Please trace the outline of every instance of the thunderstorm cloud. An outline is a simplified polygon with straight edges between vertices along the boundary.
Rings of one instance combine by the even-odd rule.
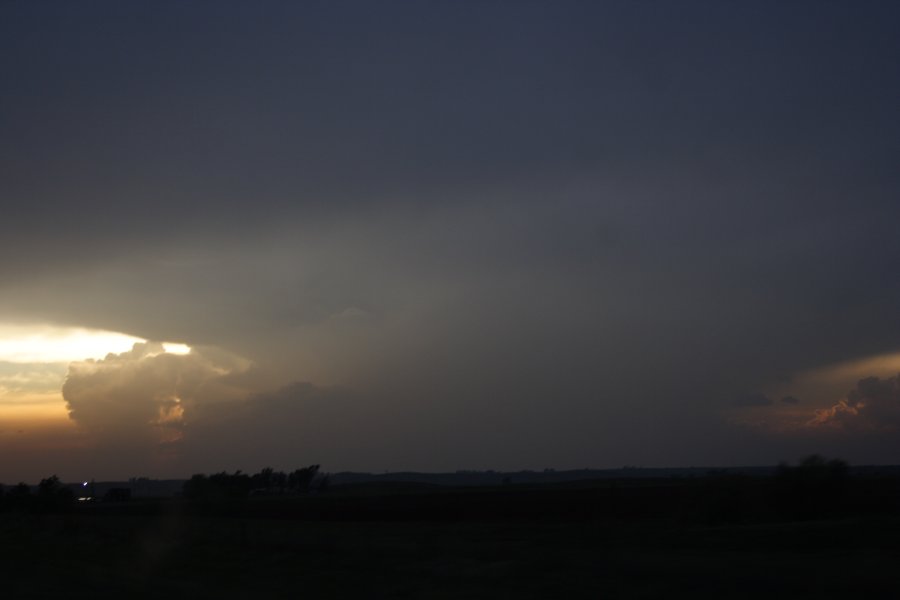
[[[161,343],[136,343],[131,351],[108,355],[103,359],[70,363],[62,391],[71,419],[84,429],[104,439],[134,442],[173,441],[181,437],[180,431],[202,404],[232,401],[245,391],[230,381],[250,365],[236,357],[227,356],[221,352],[212,354],[196,349],[187,354],[174,354],[165,352]]]
[[[812,422],[814,425],[829,426],[851,431],[872,431],[891,432],[900,428],[900,375],[888,378],[868,377],[859,381],[854,389],[847,394],[846,398],[826,409],[818,410]]]

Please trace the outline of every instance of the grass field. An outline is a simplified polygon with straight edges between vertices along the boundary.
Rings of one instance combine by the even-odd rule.
[[[422,519],[442,503],[483,505],[491,492],[423,492],[369,496],[356,490],[352,495],[315,498],[323,506],[353,498],[340,514],[305,513],[295,507],[308,499],[254,499],[217,511],[175,500],[80,508],[64,514],[0,514],[4,596],[18,598],[79,597],[154,598],[220,597],[397,598],[648,598],[688,597],[721,598],[897,598],[900,560],[900,517],[889,515],[798,521],[770,521],[717,524],[670,518],[566,517],[564,511],[539,517],[515,514],[505,518],[488,509],[484,517]],[[396,512],[376,512],[365,518],[342,518],[357,513],[353,501],[360,505],[434,506],[399,519]],[[544,506],[548,498],[531,496],[532,501]],[[561,490],[562,498],[572,498],[573,490]],[[518,493],[502,490],[508,499]]]

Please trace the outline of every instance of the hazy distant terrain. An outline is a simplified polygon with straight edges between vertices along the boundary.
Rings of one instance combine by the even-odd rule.
[[[702,467],[678,468],[656,468],[626,467],[619,469],[598,469],[519,471],[460,471],[445,473],[403,472],[371,473],[355,472],[328,473],[331,486],[395,483],[415,483],[446,486],[494,486],[504,484],[537,483],[554,483],[619,479],[652,479],[705,477],[711,474],[726,474],[762,477],[772,475],[777,469],[773,466],[753,466],[749,467],[714,468]],[[92,483],[95,495],[102,497],[110,488],[129,488],[134,497],[168,497],[180,495],[185,479],[152,479],[140,477],[124,481],[98,481]],[[886,475],[900,475],[900,466],[886,465],[848,467],[850,474],[856,476]],[[71,488],[81,496],[81,483],[70,483]]]

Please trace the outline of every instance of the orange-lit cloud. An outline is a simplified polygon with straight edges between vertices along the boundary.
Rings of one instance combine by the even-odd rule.
[[[850,430],[893,431],[900,429],[900,374],[890,378],[868,377],[860,380],[844,399],[828,408],[818,410],[809,424],[813,426],[833,427]]]
[[[900,353],[890,353],[821,367],[798,373],[787,382],[769,386],[766,391],[755,396],[760,401],[736,403],[738,408],[729,414],[730,421],[755,428],[774,432],[789,433],[836,430],[851,431],[889,431],[900,427],[900,393],[898,389],[898,374],[900,370]]]
[[[249,369],[250,363],[227,353],[199,350],[184,354],[167,353],[160,343],[136,343],[130,351],[108,355],[105,359],[74,362],[70,364],[62,391],[71,419],[101,443],[154,444],[175,442],[181,438],[181,430],[201,404],[226,402],[246,395],[248,391],[230,379]]]

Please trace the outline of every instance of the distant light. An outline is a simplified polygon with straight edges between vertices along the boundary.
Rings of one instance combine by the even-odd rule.
[[[88,483],[86,480],[85,482],[83,482],[82,486],[85,487],[89,484]]]

